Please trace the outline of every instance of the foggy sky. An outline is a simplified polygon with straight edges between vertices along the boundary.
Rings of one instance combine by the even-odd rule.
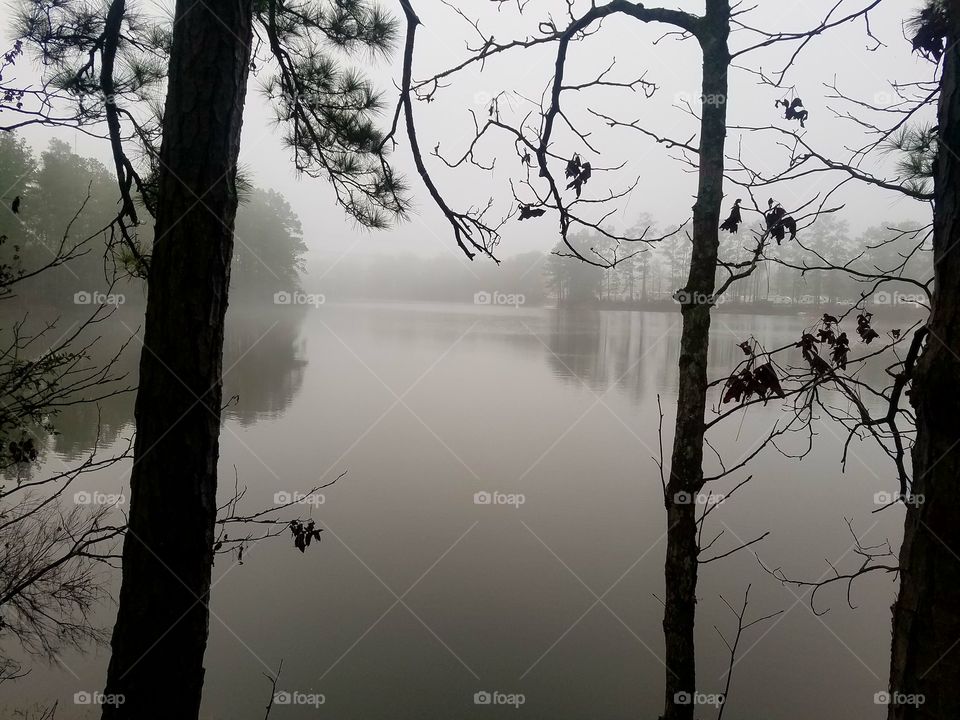
[[[675,153],[632,130],[609,130],[586,113],[586,106],[624,121],[643,119],[648,129],[686,141],[696,132],[696,120],[674,106],[679,98],[699,98],[700,52],[695,40],[663,39],[654,44],[669,28],[620,18],[607,21],[599,34],[570,47],[566,82],[587,82],[616,58],[612,79],[629,82],[643,73],[660,88],[652,99],[628,91],[600,89],[564,95],[564,107],[600,150],[597,158],[560,126],[553,150],[568,154],[578,151],[597,165],[629,164],[621,173],[597,173],[588,188],[596,197],[624,187],[640,174],[641,183],[610,220],[615,229],[624,230],[648,212],[664,225],[678,225],[690,217],[696,177],[670,157]],[[358,228],[335,206],[330,188],[323,180],[298,179],[261,90],[269,70],[251,79],[243,132],[241,162],[256,184],[283,192],[302,220],[311,260],[372,253],[459,254],[448,225],[428,197],[414,169],[404,136],[394,156],[395,166],[411,180],[416,209],[409,222],[388,231],[373,233]],[[872,32],[886,45],[873,52],[862,20],[831,31],[809,43],[783,85],[795,87],[810,112],[806,138],[818,151],[840,158],[843,147],[862,145],[866,137],[854,123],[835,117],[830,108],[843,109],[842,103],[826,100],[824,84],[835,80],[840,88],[873,104],[891,93],[889,81],[930,80],[935,67],[913,54],[902,32],[901,20],[919,2],[887,0],[870,14]],[[510,53],[460,73],[432,104],[417,103],[418,131],[425,152],[441,141],[441,150],[449,157],[460,155],[472,137],[471,108],[483,119],[489,96],[508,89],[538,99],[552,77],[555,45],[536,50]],[[482,160],[500,157],[493,174],[470,168],[450,171],[435,158],[426,158],[438,185],[458,210],[495,195],[501,215],[513,200],[506,179],[522,175],[509,138],[495,135],[479,147]],[[420,0],[414,4],[424,23],[419,33],[414,75],[418,79],[466,58],[465,41],[477,46],[477,33],[440,0]],[[464,0],[458,5],[499,41],[536,33],[536,24],[551,15],[562,24],[566,10],[565,0],[531,0],[521,18],[515,5],[505,4],[499,12],[487,0]],[[855,232],[885,220],[921,219],[930,213],[927,206],[891,193],[852,182],[837,198],[847,206],[841,214]],[[775,125],[795,130],[773,103],[787,92],[760,86],[748,72],[735,70],[730,80],[729,124]],[[814,27],[836,0],[754,0],[759,7],[742,21],[767,30],[799,31]],[[499,250],[502,256],[552,247],[558,239],[556,218],[549,213],[539,221],[508,224]],[[73,131],[33,128],[23,133],[38,154],[53,136],[72,142],[77,152],[101,158],[110,167],[108,145]],[[768,171],[782,166],[785,155],[769,135],[742,136],[743,155]],[[773,194],[787,209],[833,186],[840,177],[821,175]],[[735,63],[770,72],[782,66],[797,44],[786,43],[739,58]],[[389,62],[359,57],[393,102],[399,74],[399,47]],[[737,30],[731,37],[732,51],[758,41],[755,34]],[[664,6],[702,13],[703,1],[665,2]],[[844,0],[837,17],[856,10],[865,0]],[[172,12],[172,3],[141,4],[147,12]],[[724,207],[746,194],[728,183]],[[727,155],[737,152],[740,134],[728,133]],[[517,98],[516,114],[532,109]],[[24,59],[16,71],[18,79],[26,78]],[[869,163],[863,169],[883,174],[883,168]],[[503,118],[519,117],[501,104]],[[581,11],[591,3],[582,0],[576,4]]]

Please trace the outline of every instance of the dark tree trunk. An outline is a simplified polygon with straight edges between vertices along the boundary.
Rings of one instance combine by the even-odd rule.
[[[122,587],[105,692],[124,695],[124,704],[104,707],[103,717],[110,720],[190,720],[198,717],[204,675],[203,660],[209,625],[208,597],[211,576],[220,418],[223,333],[237,203],[236,169],[250,56],[252,0],[177,0],[163,136],[155,239],[150,269],[145,331],[135,412],[137,427],[128,532],[124,541]]]
[[[955,153],[960,146],[960,0],[953,0],[948,4],[951,21],[943,68],[939,106],[940,151],[936,165],[934,223],[935,294],[925,348],[915,371],[911,398],[917,415],[917,437],[913,452],[913,493],[924,502],[907,506],[903,544],[900,551],[901,585],[893,611],[890,720],[908,720],[960,718],[960,501],[960,395],[957,390],[960,365],[960,252],[956,246],[960,239],[960,160]],[[923,704],[912,704],[910,696],[923,696]]]
[[[708,301],[715,288],[722,195],[729,54],[727,45],[730,9],[728,0],[707,0],[707,12],[698,34],[703,51],[703,93],[698,194],[693,215],[693,235],[689,277],[685,287],[687,301],[681,307],[683,322],[679,363],[679,388],[676,427],[665,501],[668,524],[665,570],[665,605],[663,621],[666,671],[664,720],[692,720],[696,709],[689,700],[696,692],[696,666],[694,638],[698,557],[695,496],[703,486],[704,419],[707,385],[707,359],[711,306]]]

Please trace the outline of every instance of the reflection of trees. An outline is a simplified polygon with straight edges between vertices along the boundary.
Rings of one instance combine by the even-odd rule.
[[[599,393],[614,385],[638,406],[649,391],[669,394],[676,389],[676,361],[679,351],[679,313],[599,311],[580,309],[560,309],[551,312],[549,331],[544,337],[550,349],[546,358],[555,376],[579,384],[584,382]],[[803,330],[817,324],[820,316],[796,317],[749,315],[724,315],[712,331],[709,358],[711,376],[725,375],[743,359],[743,353],[738,344],[752,334],[770,350],[796,342]],[[862,372],[860,380],[877,383],[884,380],[883,362],[867,363]],[[782,362],[802,367],[805,363],[798,348],[782,358]],[[856,340],[852,345],[852,354],[864,354],[872,349]]]
[[[51,442],[51,449],[69,462],[74,462],[89,454],[95,446],[108,447],[117,440],[132,421],[133,393],[104,399],[95,405],[83,403],[66,408],[54,420],[55,433]],[[126,354],[136,357],[136,350],[131,347]],[[120,364],[127,364],[127,360]]]
[[[77,462],[87,455],[96,447],[108,447],[117,440],[132,423],[133,392],[126,392],[91,402],[83,402],[62,408],[52,420],[55,431],[50,443],[50,449],[65,458],[69,463]],[[95,367],[104,367],[111,362],[115,376],[122,377],[122,387],[134,389],[136,385],[140,346],[134,338],[131,342],[131,331],[136,328],[139,318],[131,319],[121,311],[116,311],[108,321],[98,326],[95,331],[99,338],[88,350],[89,364]],[[66,327],[72,322],[70,316],[65,316],[57,323]],[[130,340],[126,348],[122,346]]]
[[[555,374],[562,378],[577,379],[595,387],[606,385],[606,375],[601,358],[602,350],[601,343],[603,318],[606,314],[595,311],[574,309],[570,310],[559,309],[553,312],[548,338],[549,353],[547,358]]]
[[[224,396],[228,398],[237,395],[238,399],[225,410],[225,417],[239,422],[244,426],[252,425],[263,417],[275,417],[285,410],[301,388],[307,361],[304,351],[304,342],[300,337],[300,329],[305,313],[293,308],[284,308],[279,317],[274,313],[260,313],[228,314],[224,350]]]
[[[547,342],[551,352],[546,356],[555,376],[586,384],[601,393],[613,383],[628,394],[633,402],[639,404],[649,386],[644,371],[644,362],[649,343],[653,342],[648,326],[651,318],[666,316],[639,312],[606,312],[572,309],[554,310]]]
[[[281,315],[237,310],[228,314],[223,365],[225,397],[239,396],[224,412],[224,417],[248,426],[265,417],[275,417],[286,409],[301,387],[306,361],[299,333],[303,315],[290,308],[285,308]],[[51,449],[72,461],[89,452],[99,440],[101,446],[114,442],[128,428],[132,429],[134,396],[129,393],[105,399],[96,405],[80,404],[67,407],[53,420],[57,433],[51,440]],[[105,363],[142,323],[142,318],[125,316],[99,328],[101,339],[91,350],[91,363]],[[125,384],[136,385],[140,348],[135,339],[115,364],[117,374],[126,374]]]

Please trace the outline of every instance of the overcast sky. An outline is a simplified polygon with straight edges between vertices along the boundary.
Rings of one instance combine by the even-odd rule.
[[[640,176],[638,188],[620,204],[610,222],[619,230],[635,224],[642,213],[649,213],[664,225],[677,225],[689,218],[696,178],[671,157],[671,151],[631,130],[609,130],[587,113],[587,107],[627,122],[640,119],[652,131],[686,141],[696,132],[696,121],[675,106],[685,98],[699,98],[700,51],[695,41],[668,37],[654,44],[669,28],[620,18],[608,21],[599,33],[574,46],[568,59],[567,81],[586,82],[616,59],[610,79],[627,82],[643,75],[659,87],[653,99],[625,90],[598,89],[564,96],[564,108],[598,148],[596,156],[560,129],[554,149],[563,155],[578,151],[597,166],[627,164],[622,173],[596,173],[589,189],[597,196],[621,189]],[[251,81],[244,126],[241,163],[251,171],[256,184],[283,192],[302,220],[312,258],[382,252],[409,252],[430,255],[457,252],[451,232],[416,177],[406,143],[398,146],[394,164],[410,178],[417,210],[410,221],[390,231],[375,233],[358,230],[334,204],[329,187],[321,180],[297,178],[261,90],[267,69]],[[843,147],[860,145],[865,138],[856,124],[836,117],[830,108],[841,109],[843,104],[827,99],[824,84],[835,81],[840,88],[867,101],[882,103],[890,94],[889,80],[910,81],[931,79],[934,66],[912,54],[902,32],[901,19],[918,4],[911,0],[886,0],[870,14],[872,32],[886,45],[873,51],[862,20],[819,37],[805,48],[786,80],[810,111],[805,138],[817,149],[839,157]],[[520,117],[533,107],[520,97],[538,98],[552,78],[555,46],[513,53],[460,73],[433,103],[417,103],[418,129],[424,150],[438,143],[448,156],[461,154],[472,137],[471,109],[484,115],[490,96],[504,90],[518,93],[510,105],[500,105],[504,119]],[[507,178],[520,178],[520,166],[508,138],[495,136],[481,146],[477,155],[486,161],[499,158],[494,173],[471,169],[449,170],[433,157],[427,159],[436,181],[454,204],[483,203],[493,194],[502,213],[512,201]],[[458,62],[466,56],[465,41],[477,44],[475,31],[439,0],[419,0],[415,5],[423,21],[414,72],[417,79]],[[515,4],[505,3],[499,12],[486,0],[464,0],[459,6],[499,42],[537,32],[537,23],[551,16],[563,22],[566,0],[531,0],[521,17]],[[856,230],[884,221],[924,217],[925,206],[892,194],[852,183],[838,198],[848,205],[841,216]],[[795,127],[773,104],[788,91],[759,85],[751,74],[740,69],[730,78],[729,123]],[[758,8],[741,20],[766,30],[798,31],[814,27],[836,0],[753,0]],[[553,246],[557,239],[556,219],[548,215],[536,221],[508,224],[501,245],[502,256]],[[738,151],[766,170],[782,167],[786,154],[772,136],[729,132],[728,154]],[[78,152],[108,160],[108,147],[74,132],[33,129],[25,133],[36,151],[42,149],[52,134],[74,143]],[[797,45],[792,43],[742,56],[736,63],[769,72],[780,68]],[[376,66],[368,56],[357,59],[395,99],[399,52]],[[778,191],[777,199],[789,209],[831,186],[827,177]],[[754,44],[758,36],[740,30],[731,37],[732,50]],[[668,7],[702,13],[703,0],[664,3]],[[867,0],[843,0],[838,16],[856,9]],[[725,206],[744,193],[729,184]],[[574,5],[580,12],[591,4],[582,0]],[[883,173],[883,168],[869,163],[865,168]]]

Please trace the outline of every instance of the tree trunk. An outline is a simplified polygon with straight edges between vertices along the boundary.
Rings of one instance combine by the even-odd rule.
[[[198,717],[204,675],[203,660],[209,625],[208,598],[211,574],[220,426],[223,331],[233,247],[233,228],[237,205],[236,169],[250,56],[252,0],[198,2],[177,0],[164,122],[156,229],[149,276],[149,294],[135,414],[137,424],[129,522],[123,550],[122,585],[105,693],[123,695],[123,705],[104,705],[103,718],[111,720],[190,720]]]
[[[708,300],[715,288],[722,195],[724,150],[726,130],[727,71],[730,59],[727,45],[730,9],[728,0],[708,0],[706,16],[702,22],[699,38],[703,51],[703,92],[698,193],[693,216],[693,236],[689,276],[685,289],[687,297],[681,308],[683,321],[679,365],[679,388],[676,427],[665,501],[668,523],[665,569],[665,605],[663,621],[666,671],[664,720],[692,720],[696,711],[692,699],[696,693],[696,667],[694,635],[698,568],[698,553],[695,497],[704,484],[702,466],[707,382],[707,359],[711,306]]]
[[[960,0],[952,0],[948,5],[951,21],[943,67],[938,115],[941,151],[937,159],[935,179],[934,238],[935,293],[926,344],[915,371],[911,399],[917,415],[917,437],[913,452],[913,491],[918,503],[908,503],[903,542],[900,552],[901,586],[893,611],[893,632],[888,720],[908,720],[960,718],[960,503],[956,500],[960,484],[960,396],[956,390],[960,371],[960,258],[956,245],[960,239],[960,163],[953,149],[960,148]]]

